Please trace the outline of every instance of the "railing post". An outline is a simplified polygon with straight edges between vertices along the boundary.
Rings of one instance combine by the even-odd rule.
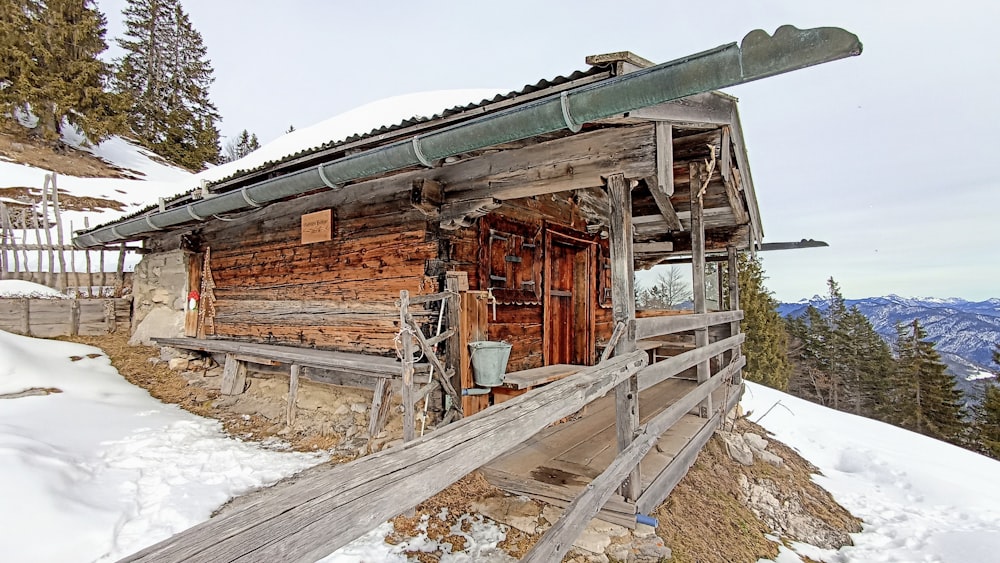
[[[609,176],[606,183],[610,204],[609,229],[609,244],[611,263],[613,315],[616,323],[625,323],[625,331],[615,347],[616,357],[635,351],[635,308],[631,192],[623,173]],[[637,377],[630,377],[615,387],[617,444],[619,453],[627,449],[637,435],[639,424],[639,393]],[[620,491],[625,498],[635,501],[641,492],[641,482],[638,464],[622,485]]]
[[[727,246],[728,264],[728,271],[729,281],[728,285],[729,293],[729,306],[730,310],[735,311],[740,310],[740,298],[738,278],[738,256],[735,246]],[[735,321],[730,323],[730,337],[740,333],[740,321]],[[730,362],[742,355],[741,346],[737,346],[732,351],[729,356]],[[739,370],[734,376],[733,383],[738,385],[742,380],[742,370]]]
[[[691,217],[692,277],[692,286],[694,309],[695,314],[703,314],[707,313],[705,278],[705,235],[703,215],[702,183],[708,181],[707,172],[703,163],[691,163],[689,167],[690,177],[689,185]],[[710,376],[710,364],[708,360],[697,364],[697,381],[701,383],[708,380]],[[695,346],[700,348],[708,345],[708,326],[695,330]],[[712,410],[712,398],[710,394],[702,404],[700,410],[700,415],[705,418],[709,417]]]
[[[403,427],[403,438],[404,442],[412,441],[415,437],[415,414],[413,400],[413,342],[406,319],[409,303],[409,292],[405,290],[400,290],[400,322],[399,320],[401,346],[402,364],[401,370],[402,384],[401,396],[404,408]]]

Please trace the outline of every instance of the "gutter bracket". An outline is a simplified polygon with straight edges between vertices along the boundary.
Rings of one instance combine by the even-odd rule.
[[[240,191],[243,198],[247,203],[255,208],[260,208],[264,205],[252,199],[247,192],[248,187],[243,187]]]
[[[194,219],[201,222],[205,220],[205,218],[195,213],[192,208],[192,204],[188,204],[185,208],[189,215]]]
[[[332,190],[338,190],[342,187],[334,183],[329,180],[325,173],[323,168],[324,164],[319,164],[316,168],[318,174],[321,180],[326,186]],[[244,194],[244,198],[247,198],[246,194]]]
[[[412,137],[411,142],[414,153],[418,161],[423,165],[428,168],[434,168],[433,163],[427,159],[420,148],[419,143],[419,135]]]
[[[567,92],[563,91],[560,95],[560,102],[563,118],[567,127],[570,131],[575,133],[580,131],[582,128],[582,124],[577,124],[572,117],[569,106]]]

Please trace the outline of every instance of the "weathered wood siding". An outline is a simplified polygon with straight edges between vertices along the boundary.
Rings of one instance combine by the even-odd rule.
[[[334,209],[331,241],[301,245],[301,215],[328,208],[321,193],[293,201],[275,204],[239,222],[217,223],[199,234],[202,247],[211,247],[211,267],[215,285],[215,336],[384,355],[394,352],[393,339],[398,330],[398,307],[394,304],[403,288],[415,294],[437,292],[439,281],[426,275],[428,264],[438,257],[438,242],[428,236],[427,221],[402,196],[382,201],[353,204]]]
[[[122,298],[104,299],[7,299],[0,299],[0,330],[25,335],[40,337],[49,337],[73,335],[96,336],[129,329],[131,308],[128,300]]]

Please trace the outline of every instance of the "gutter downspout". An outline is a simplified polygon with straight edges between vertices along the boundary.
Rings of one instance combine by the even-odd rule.
[[[78,235],[72,240],[79,249],[138,239],[142,235],[193,221],[202,221],[215,215],[258,207],[324,187],[339,191],[348,182],[415,166],[433,166],[434,162],[447,157],[564,129],[578,131],[583,124],[699,93],[732,86],[807,67],[860,54],[862,46],[857,36],[839,28],[818,28],[801,30],[788,25],[778,28],[773,36],[759,29],[744,36],[740,47],[733,43],[515,107],[325,163],[172,209],[136,217]]]

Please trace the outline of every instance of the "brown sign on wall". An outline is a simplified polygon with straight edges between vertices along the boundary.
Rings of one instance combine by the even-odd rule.
[[[331,240],[332,232],[332,213],[330,209],[302,215],[301,220],[301,244],[307,244]]]

